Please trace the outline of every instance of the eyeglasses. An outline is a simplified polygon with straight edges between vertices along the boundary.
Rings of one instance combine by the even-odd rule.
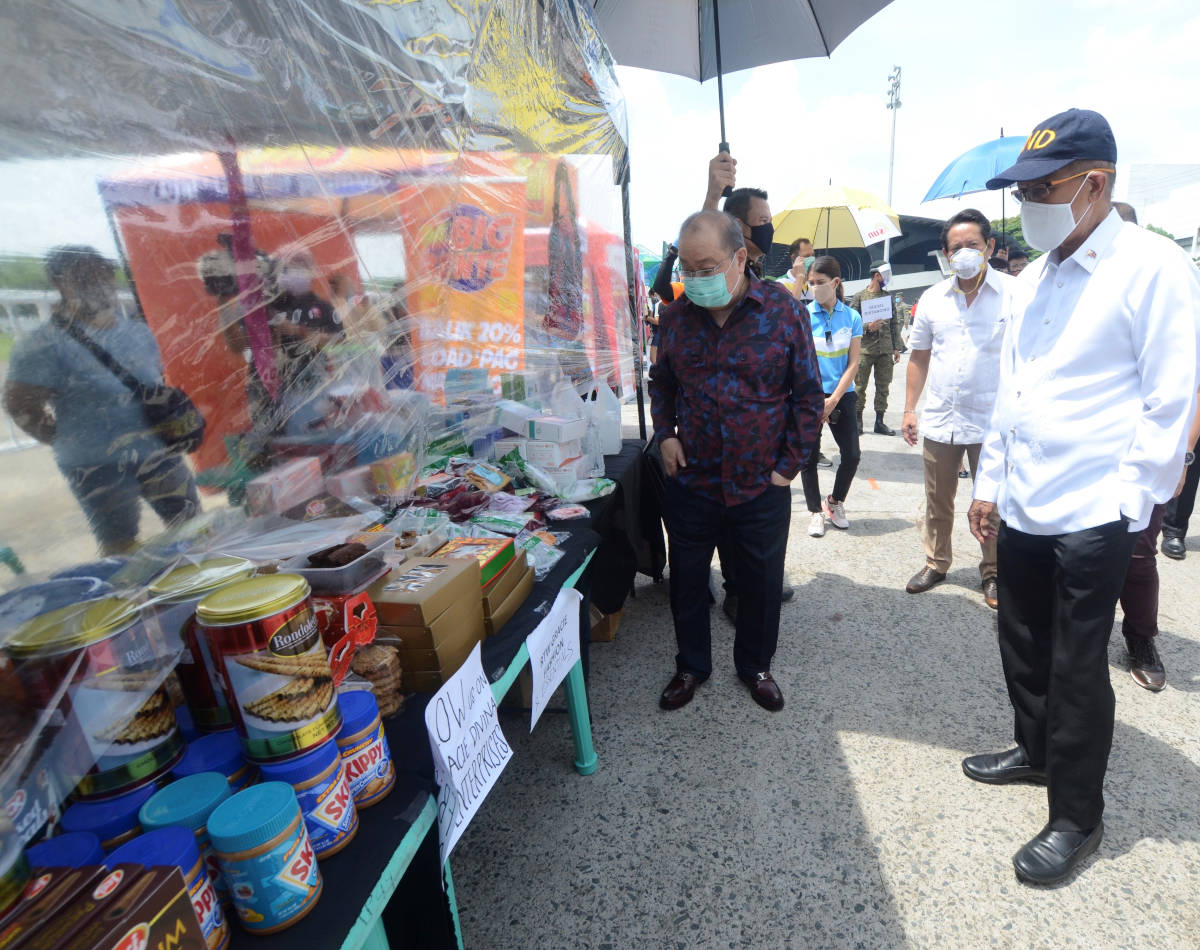
[[[682,279],[692,279],[708,277],[723,273],[728,269],[728,262],[724,267],[720,266],[692,271],[684,270],[680,269],[680,275]]]
[[[1112,173],[1116,170],[1110,168],[1093,168],[1062,179],[1038,182],[1024,189],[1020,188],[1014,189],[1009,193],[1019,204],[1028,201],[1035,203],[1043,203],[1053,188],[1063,183],[1087,176],[1095,172],[1105,172]]]

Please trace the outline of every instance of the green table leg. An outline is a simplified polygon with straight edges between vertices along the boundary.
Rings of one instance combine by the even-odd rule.
[[[372,928],[366,935],[363,941],[360,945],[360,950],[390,950],[382,920],[378,918]]]
[[[463,950],[463,943],[460,920],[449,862],[447,861],[443,867],[443,873],[445,890],[452,916],[458,950]]]
[[[591,731],[585,683],[581,661],[577,661],[568,674],[565,683],[565,691],[576,756],[574,765],[581,775],[590,775],[596,771],[598,760],[593,744]]]

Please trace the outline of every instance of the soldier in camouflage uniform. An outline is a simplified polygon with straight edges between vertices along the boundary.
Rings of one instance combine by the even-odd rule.
[[[900,294],[889,294],[885,289],[891,268],[886,262],[872,262],[870,284],[851,298],[850,306],[862,315],[862,305],[864,301],[886,296],[891,297],[893,317],[887,320],[870,322],[863,314],[864,326],[860,364],[855,382],[855,389],[858,394],[858,432],[863,433],[863,415],[867,387],[873,368],[875,375],[875,389],[874,404],[876,419],[873,431],[877,434],[892,436],[897,434],[884,423],[884,415],[887,409],[889,388],[893,378],[893,370],[904,347],[901,332],[906,323],[907,313]]]

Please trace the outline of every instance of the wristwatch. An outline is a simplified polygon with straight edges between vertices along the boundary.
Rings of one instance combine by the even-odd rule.
[[[1185,467],[1190,467],[1195,461],[1196,456],[1194,452],[1190,451],[1186,452],[1185,451],[1184,460]]]

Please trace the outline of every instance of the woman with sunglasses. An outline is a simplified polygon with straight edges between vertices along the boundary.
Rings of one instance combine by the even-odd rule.
[[[854,389],[854,381],[859,362],[863,324],[860,314],[844,302],[840,265],[831,255],[816,258],[809,271],[809,288],[814,297],[808,308],[825,399],[822,422],[828,422],[840,452],[840,458],[831,494],[823,498],[819,486],[817,464],[820,442],[800,475],[810,515],[809,535],[816,538],[824,535],[826,518],[836,527],[844,530],[849,528],[843,505],[860,459],[859,438],[857,424],[857,395]]]

